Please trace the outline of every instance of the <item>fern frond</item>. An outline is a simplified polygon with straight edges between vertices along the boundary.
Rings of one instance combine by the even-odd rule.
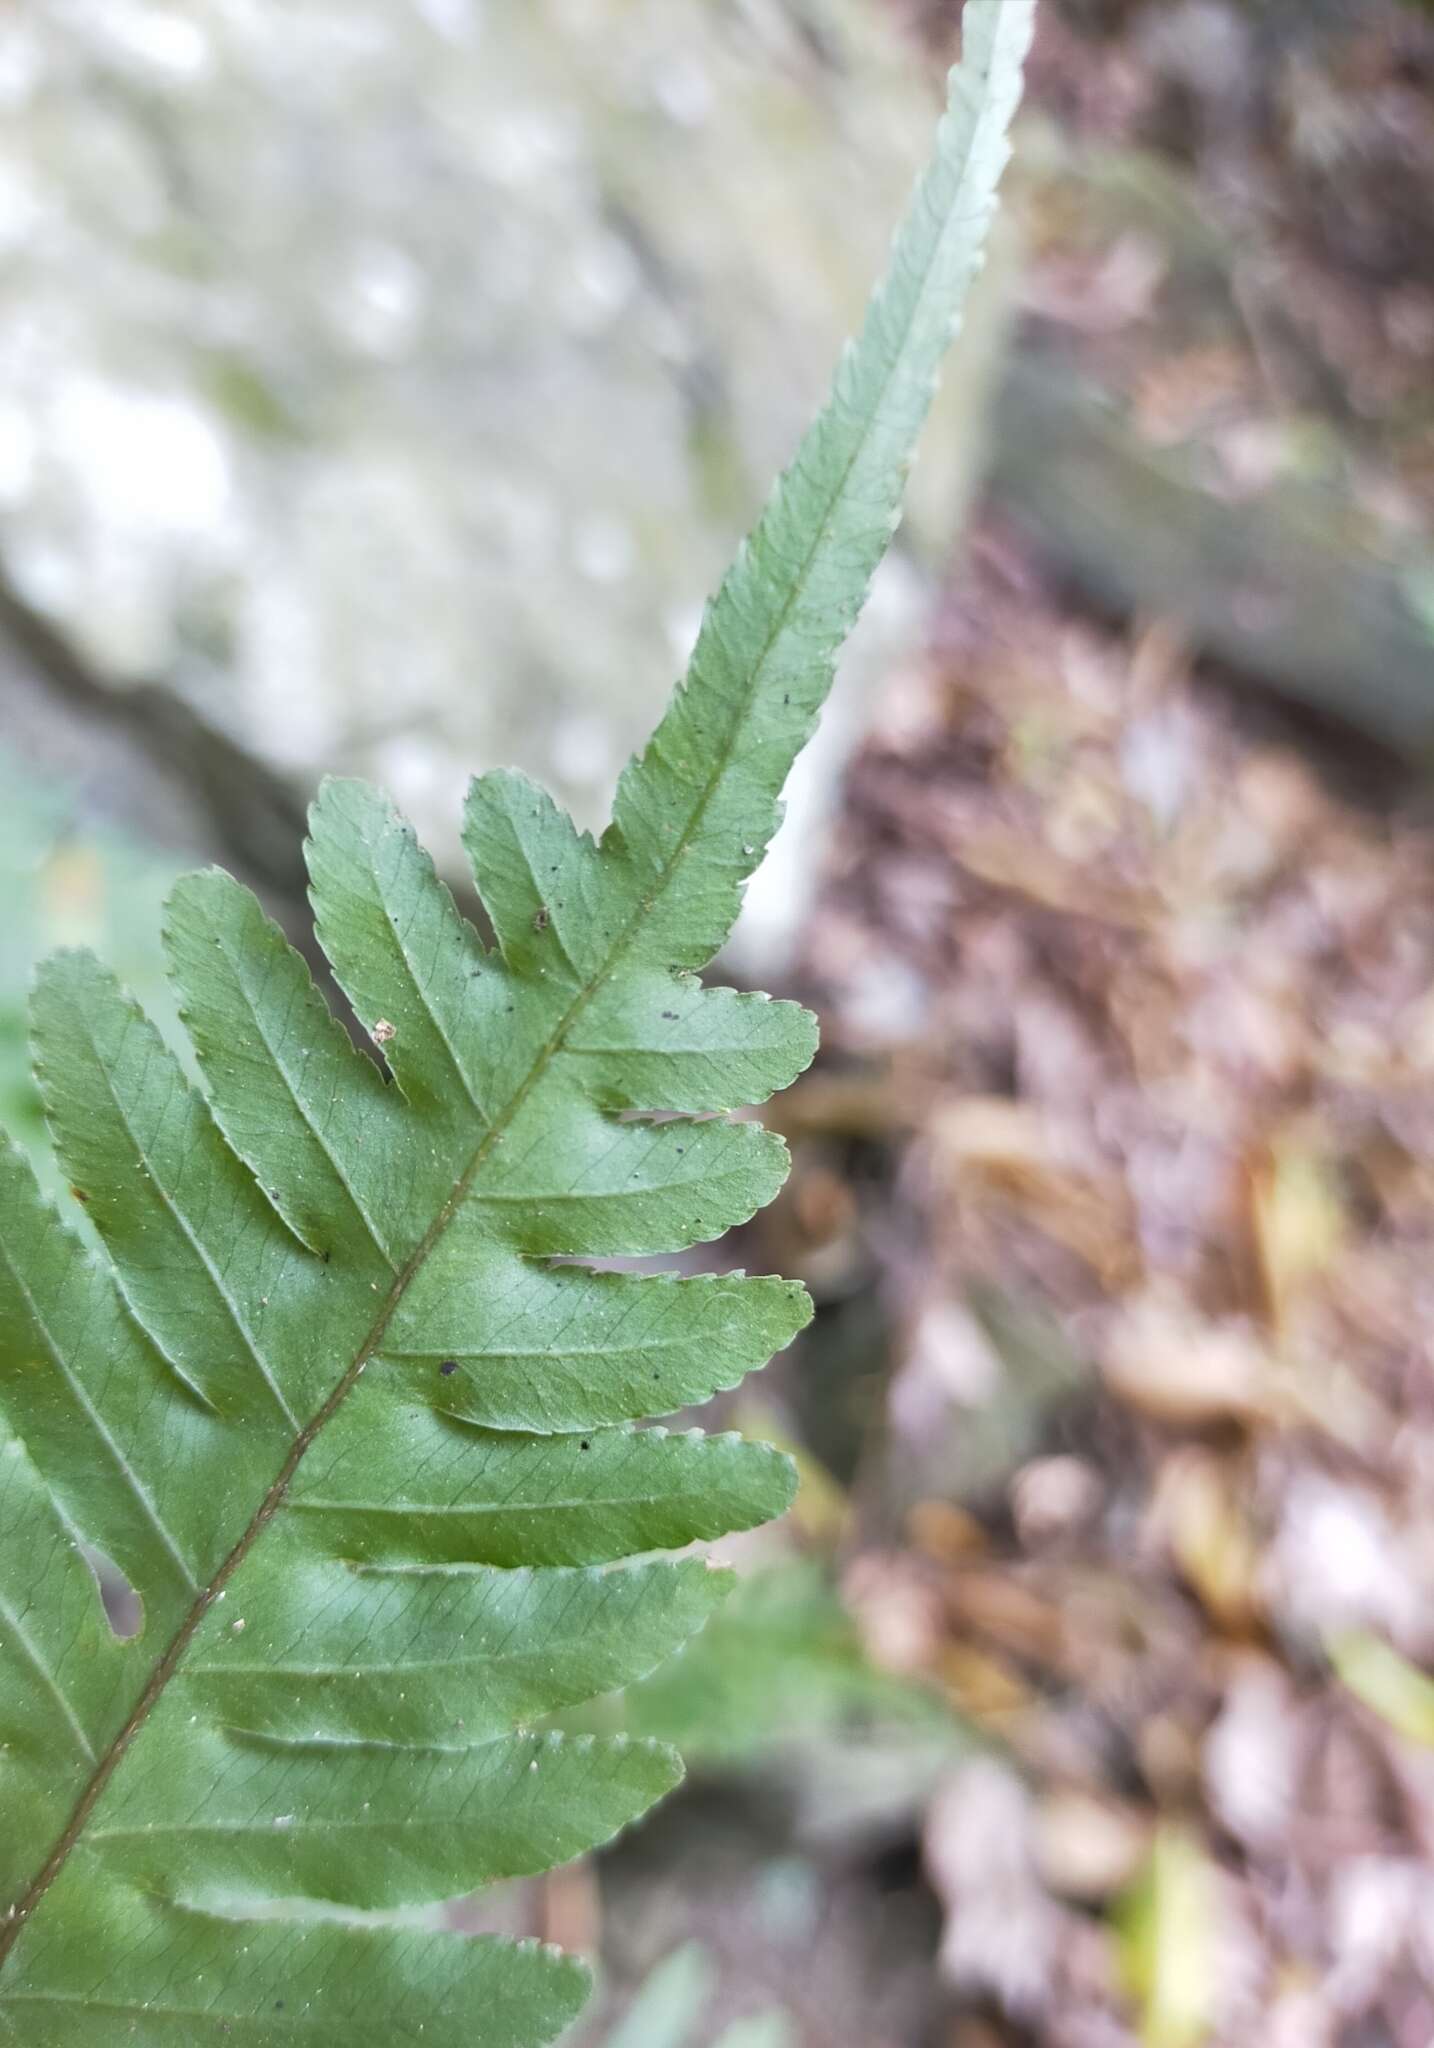
[[[969,0],[966,62],[884,289],[822,415],[710,610],[685,685],[619,792],[612,828],[595,844],[521,776],[482,776],[469,794],[464,835],[497,944],[481,945],[394,808],[362,784],[328,783],[314,806],[309,854],[317,935],[380,1060],[353,1048],[295,953],[245,890],[217,871],[186,878],[170,898],[165,944],[202,1088],[96,960],[68,953],[44,965],[32,1006],[37,1072],[59,1161],[106,1250],[94,1258],[42,1197],[20,1152],[0,1143],[0,1887],[0,2043],[177,2047],[200,2041],[526,2045],[550,2039],[581,2002],[582,1969],[532,1945],[449,1940],[352,1918],[421,1904],[574,1857],[609,1838],[676,1782],[679,1762],[661,1743],[533,1731],[540,1719],[642,1677],[703,1624],[728,1580],[699,1561],[636,1561],[778,1515],[793,1491],[790,1463],[763,1444],[635,1426],[731,1386],[793,1337],[809,1314],[802,1289],[779,1280],[595,1271],[581,1261],[680,1251],[748,1219],[779,1187],[787,1160],[773,1133],[719,1113],[764,1101],[810,1061],[815,1027],[798,1007],[699,984],[776,822],[781,784],[816,715],[836,651],[894,523],[904,468],[990,212],[1032,17],[1029,0]],[[119,1567],[143,1604],[140,1632],[120,1641],[106,1623],[91,1570],[96,1551]]]

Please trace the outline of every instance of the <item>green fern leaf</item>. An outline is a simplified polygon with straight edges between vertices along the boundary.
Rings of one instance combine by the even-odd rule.
[[[105,1248],[94,1258],[45,1202],[20,1151],[0,1142],[0,1864],[0,2039],[33,2048],[238,2042],[539,2044],[560,2031],[582,2001],[582,1968],[535,1945],[450,1939],[371,1919],[555,1864],[601,1844],[671,1787],[681,1767],[661,1743],[532,1730],[540,1718],[638,1680],[702,1626],[728,1581],[699,1560],[629,1562],[763,1522],[791,1499],[791,1465],[763,1444],[635,1426],[731,1386],[793,1337],[809,1313],[802,1290],[779,1280],[598,1271],[584,1261],[677,1252],[746,1220],[777,1190],[786,1155],[762,1125],[713,1113],[762,1102],[811,1059],[815,1027],[797,1007],[699,984],[777,820],[780,786],[816,715],[836,651],[894,524],[904,468],[991,211],[1031,22],[1029,0],[969,0],[966,63],[884,287],[823,415],[710,609],[685,685],[619,792],[612,828],[595,844],[520,776],[487,775],[472,786],[464,834],[497,945],[484,949],[397,813],[366,786],[329,783],[312,812],[313,900],[320,943],[389,1074],[332,1020],[302,962],[243,889],[219,872],[186,878],[171,896],[165,942],[202,1089],[95,959],[62,954],[42,969],[32,1008],[37,1072],[60,1165]],[[119,1567],[143,1605],[139,1632],[120,1640],[95,1592],[95,1553]]]

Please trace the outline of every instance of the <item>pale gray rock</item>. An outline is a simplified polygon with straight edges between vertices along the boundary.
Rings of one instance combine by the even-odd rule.
[[[932,125],[933,79],[874,0],[295,0],[56,0],[0,24],[0,542],[19,590],[59,622],[116,688],[158,675],[274,767],[305,783],[325,769],[370,774],[391,788],[451,867],[461,787],[472,770],[514,762],[556,786],[586,824],[601,822],[617,767],[653,719],[692,641],[702,601],[825,387],[839,341],[857,316]],[[854,688],[911,635],[924,590],[908,559],[880,586]],[[777,961],[801,896],[803,856],[786,853],[758,889],[752,959]],[[938,454],[929,471],[916,553],[947,543],[957,482]],[[816,818],[859,712],[848,700],[807,777],[803,814]]]

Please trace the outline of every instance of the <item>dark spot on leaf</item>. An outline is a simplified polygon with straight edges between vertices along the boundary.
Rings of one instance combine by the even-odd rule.
[[[660,1014],[664,1020],[670,1020],[675,1021],[677,1017],[678,1013],[670,1011],[664,1011]]]
[[[541,905],[535,914],[532,921],[534,930],[540,933],[547,928],[550,920],[549,912],[546,905]]]
[[[76,1186],[71,1185],[70,1191],[73,1197],[78,1201],[82,1203],[87,1203],[90,1199],[90,1195],[88,1191]]]
[[[457,1361],[449,1359],[442,1362],[439,1369],[442,1376],[451,1376],[458,1371]]]
[[[584,1438],[580,1443],[580,1449],[585,1452],[590,1449],[590,1441]]]

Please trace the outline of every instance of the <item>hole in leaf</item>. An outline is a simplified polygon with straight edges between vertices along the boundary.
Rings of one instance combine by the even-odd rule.
[[[95,1579],[107,1620],[115,1637],[124,1642],[139,1636],[144,1624],[143,1603],[138,1592],[111,1558],[92,1543],[84,1543],[79,1547]]]

